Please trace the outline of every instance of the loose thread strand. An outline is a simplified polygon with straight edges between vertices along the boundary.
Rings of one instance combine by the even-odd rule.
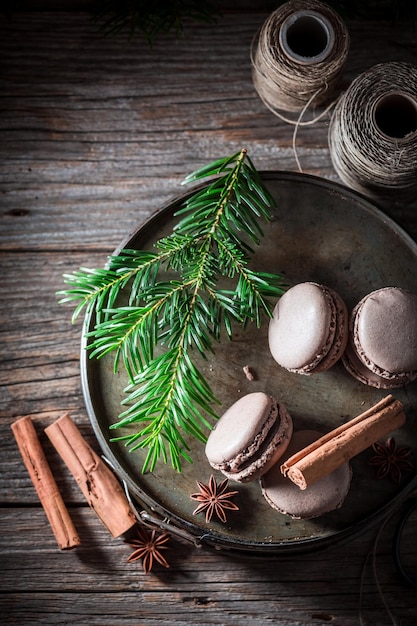
[[[320,92],[316,92],[305,105],[300,113],[298,118],[295,123],[292,141],[292,146],[297,166],[300,173],[304,173],[300,163],[297,150],[296,143],[296,139],[299,126],[305,126],[309,124],[314,123],[320,119],[336,104],[337,100],[335,100],[327,107],[326,107],[325,111],[315,118],[315,120],[304,123],[301,121],[303,116],[304,115],[314,99],[318,94]]]

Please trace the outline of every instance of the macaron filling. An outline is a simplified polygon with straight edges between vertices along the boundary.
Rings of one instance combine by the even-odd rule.
[[[366,385],[381,389],[389,389],[396,386],[401,387],[404,383],[404,381],[400,379],[399,381],[389,380],[378,375],[366,366],[359,358],[351,342],[349,340],[347,347],[343,356],[342,361],[347,371],[355,378]]]
[[[335,364],[343,353],[346,347],[348,339],[348,313],[347,308],[343,300],[334,290],[327,288],[329,294],[333,298],[333,303],[336,309],[336,327],[333,342],[326,356],[323,357],[313,371],[316,373],[327,370]]]

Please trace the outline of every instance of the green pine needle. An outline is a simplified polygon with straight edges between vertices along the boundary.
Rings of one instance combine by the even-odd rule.
[[[273,299],[280,297],[284,290],[282,275],[251,270],[249,264],[252,247],[259,244],[263,235],[259,220],[270,220],[270,210],[274,202],[245,150],[201,168],[186,178],[185,184],[208,178],[209,183],[186,200],[176,214],[180,218],[171,234],[155,243],[155,251],[124,250],[118,255],[109,258],[106,268],[93,270],[85,268],[64,277],[70,288],[60,292],[62,302],[74,303],[73,323],[83,311],[96,322],[86,336],[91,358],[100,358],[113,351],[115,372],[122,362],[128,374],[129,382],[123,404],[127,406],[111,429],[129,428],[130,433],[112,439],[124,442],[131,449],[148,449],[142,471],[153,470],[158,460],[170,461],[175,470],[181,471],[181,458],[191,462],[185,436],[190,435],[203,443],[206,439],[205,430],[212,428],[208,418],[218,418],[213,406],[219,403],[209,385],[197,368],[192,357],[194,351],[205,358],[224,333],[233,339],[233,324],[237,322],[244,327],[250,322],[261,325],[262,317],[271,315]],[[167,280],[167,270],[176,277]]]
[[[206,23],[214,23],[220,15],[219,9],[209,0],[93,0],[92,9],[94,19],[99,25],[102,32],[106,35],[113,35],[123,31],[128,33],[130,40],[136,33],[144,36],[149,45],[152,45],[158,35],[173,32],[177,38],[183,31],[185,23],[190,20]]]

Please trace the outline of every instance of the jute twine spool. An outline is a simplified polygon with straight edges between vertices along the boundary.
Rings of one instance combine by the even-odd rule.
[[[348,53],[350,40],[347,28],[342,20],[331,8],[317,0],[291,0],[280,7],[269,16],[252,44],[251,54],[253,83],[261,99],[270,110],[279,116],[279,111],[298,112],[310,106],[320,105],[329,100],[337,88]]]
[[[340,178],[349,186],[365,194],[381,198],[394,195],[402,200],[415,198],[417,187],[417,67],[403,62],[380,63],[369,69],[355,79],[340,98],[333,112],[329,128],[329,147],[333,165]]]

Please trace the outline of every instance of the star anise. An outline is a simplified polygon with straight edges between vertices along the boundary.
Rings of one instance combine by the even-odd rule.
[[[142,566],[146,575],[151,571],[155,561],[167,568],[169,568],[169,564],[161,553],[161,550],[167,549],[166,543],[170,537],[169,533],[165,532],[158,533],[156,530],[149,531],[143,527],[139,526],[137,528],[138,538],[128,541],[132,548],[135,548],[134,552],[128,557],[127,562],[130,563],[142,559]]]
[[[214,513],[222,523],[226,523],[226,515],[225,510],[240,510],[237,505],[230,501],[230,498],[237,494],[239,491],[227,491],[228,487],[228,478],[217,484],[213,475],[211,474],[208,485],[196,480],[200,492],[191,494],[189,498],[201,502],[193,512],[194,515],[202,511],[206,511],[206,523],[210,522]]]
[[[390,437],[385,443],[379,442],[375,442],[372,447],[376,454],[369,459],[369,464],[377,467],[376,478],[381,479],[388,476],[396,483],[400,483],[402,476],[402,472],[408,473],[413,470],[413,465],[408,459],[411,449],[407,447],[402,447],[397,445],[394,438]]]

